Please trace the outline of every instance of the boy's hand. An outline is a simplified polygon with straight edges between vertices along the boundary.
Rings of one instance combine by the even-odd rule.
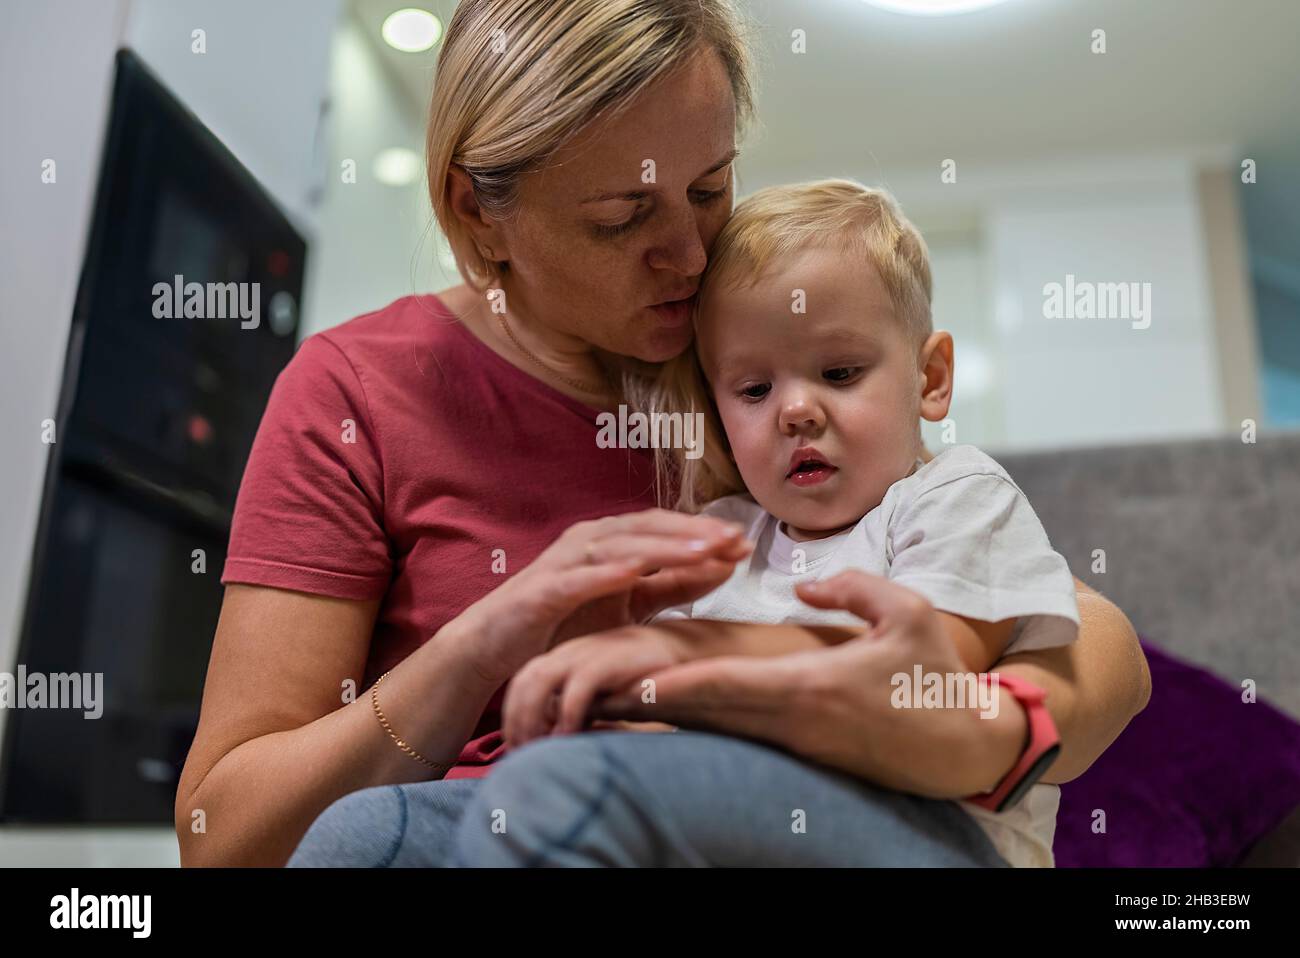
[[[503,735],[512,749],[536,738],[578,731],[584,727],[593,701],[602,694],[623,690],[638,679],[682,663],[689,658],[683,642],[668,630],[649,626],[628,626],[569,641],[529,661],[512,679],[506,692],[502,710]]]

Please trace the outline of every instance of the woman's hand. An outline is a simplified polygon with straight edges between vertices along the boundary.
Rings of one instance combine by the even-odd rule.
[[[728,656],[690,661],[655,674],[656,702],[643,704],[639,685],[598,701],[592,712],[599,718],[651,719],[683,726],[705,728],[771,742],[795,753],[895,789],[937,797],[958,797],[991,789],[1014,764],[1028,731],[1024,712],[1012,696],[999,689],[997,717],[983,720],[976,708],[907,709],[893,707],[893,677],[901,673],[910,680],[917,666],[925,673],[968,673],[931,603],[908,588],[867,573],[848,571],[819,583],[801,584],[796,591],[811,606],[849,610],[868,623],[862,634],[841,644],[770,657]]]
[[[706,594],[728,578],[739,560],[753,549],[739,526],[719,520],[658,509],[580,522],[569,528],[527,567],[467,609],[448,626],[464,638],[465,651],[477,673],[499,685],[515,674],[526,662],[567,638],[624,625],[639,623],[664,607],[692,600]]]
[[[575,732],[584,728],[593,701],[600,695],[623,689],[638,679],[686,661],[690,657],[681,640],[670,631],[649,626],[630,626],[569,641],[531,660],[511,679],[502,708],[503,733],[512,749],[545,735]]]

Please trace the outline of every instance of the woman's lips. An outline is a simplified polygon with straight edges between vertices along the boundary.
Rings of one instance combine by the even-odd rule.
[[[805,468],[798,469],[789,475],[788,480],[798,486],[810,486],[819,484],[825,481],[838,471],[837,467],[830,466],[822,463],[812,464]]]
[[[657,317],[661,325],[668,328],[679,328],[690,322],[694,298],[692,297],[686,299],[663,303],[648,307]]]

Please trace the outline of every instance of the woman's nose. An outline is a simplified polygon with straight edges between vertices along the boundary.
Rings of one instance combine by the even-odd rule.
[[[684,208],[680,208],[665,216],[663,231],[657,236],[649,254],[649,264],[652,268],[671,270],[685,276],[697,276],[703,272],[707,261],[707,251],[704,244],[699,221],[695,209],[688,205]]]

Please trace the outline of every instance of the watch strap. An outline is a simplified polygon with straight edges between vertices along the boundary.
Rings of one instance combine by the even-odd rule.
[[[1051,716],[1045,705],[1046,691],[1033,683],[1015,676],[995,672],[1000,686],[1006,688],[1025,710],[1028,722],[1027,744],[1015,765],[991,792],[966,797],[964,801],[997,812],[1013,807],[1047,770],[1060,751],[1059,735]]]

